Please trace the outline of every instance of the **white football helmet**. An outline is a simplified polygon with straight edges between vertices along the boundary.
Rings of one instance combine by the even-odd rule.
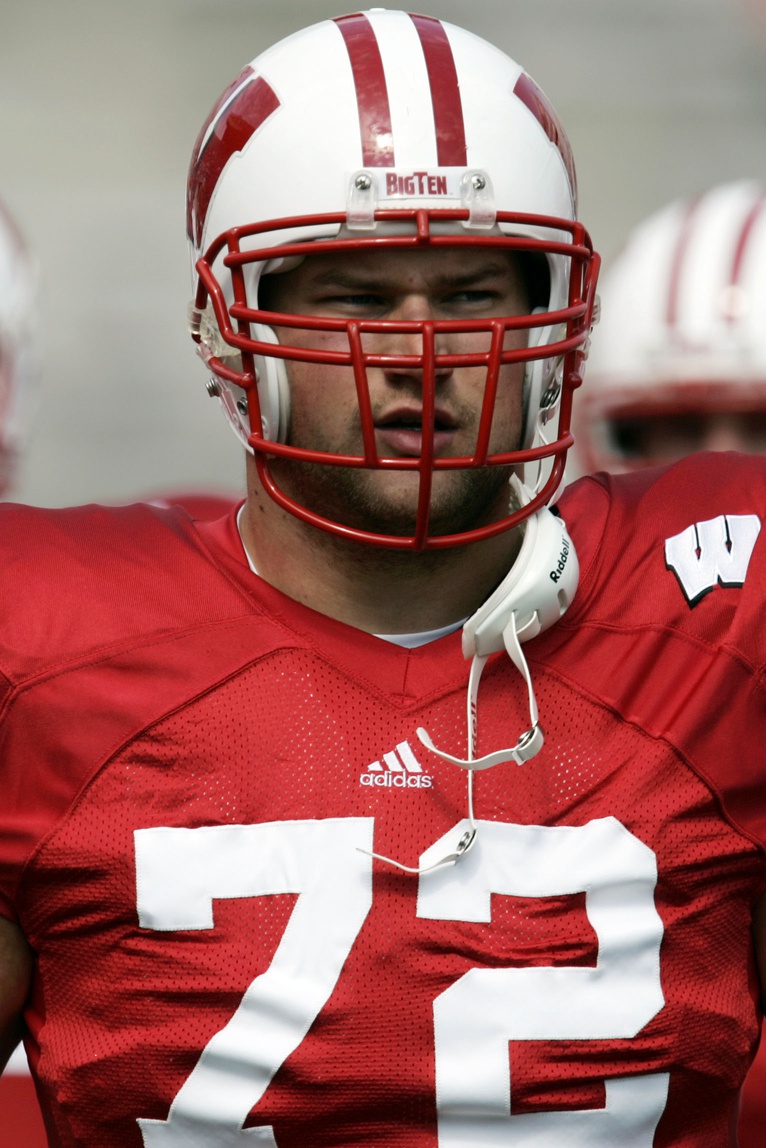
[[[37,357],[35,347],[33,314],[36,278],[31,258],[16,225],[0,202],[0,498],[7,492],[11,485],[22,445],[31,420],[37,379]]]
[[[195,270],[195,297],[190,309],[191,332],[212,376],[207,389],[220,398],[232,424],[255,457],[261,481],[274,500],[300,518],[328,531],[376,544],[414,550],[455,545],[507,530],[545,504],[559,487],[570,436],[571,393],[579,383],[593,311],[598,262],[584,228],[576,220],[576,184],[572,153],[563,127],[545,96],[518,64],[473,34],[428,16],[378,9],[322,22],[282,40],[249,64],[218,100],[195,145],[188,181],[188,230]],[[324,251],[478,245],[515,250],[542,269],[543,291],[532,315],[446,323],[444,329],[487,331],[487,353],[450,357],[450,366],[486,364],[489,380],[503,363],[525,361],[525,431],[521,450],[490,455],[486,445],[493,412],[492,387],[488,385],[476,453],[463,459],[430,458],[434,427],[423,426],[423,458],[382,458],[376,449],[374,426],[360,401],[363,453],[352,458],[296,448],[288,443],[289,392],[286,359],[355,366],[358,391],[363,394],[366,367],[380,365],[345,319],[303,319],[258,310],[260,275],[291,269],[320,242]],[[295,503],[276,483],[269,464],[274,455],[341,466],[414,469],[426,491],[434,469],[485,466],[515,467],[551,458],[548,477],[528,503],[499,522],[462,534],[434,535],[428,531],[428,499],[423,497],[412,537],[393,537],[348,528]],[[422,354],[401,357],[402,366],[422,370],[425,408],[442,358],[433,348],[443,322],[426,331],[422,322],[357,323],[360,332],[418,333]],[[308,351],[276,340],[275,326],[347,333],[348,352]],[[526,330],[528,347],[504,350],[505,331]],[[543,427],[559,411],[556,441],[546,444]]]
[[[766,421],[766,187],[744,180],[718,186],[695,198],[675,201],[639,224],[603,276],[600,319],[590,350],[587,387],[579,401],[576,422],[576,452],[586,470],[625,471],[669,459],[656,456],[658,438],[647,430],[662,421],[665,436],[676,434],[677,456],[691,451],[695,424],[708,415],[749,415],[753,429]]]

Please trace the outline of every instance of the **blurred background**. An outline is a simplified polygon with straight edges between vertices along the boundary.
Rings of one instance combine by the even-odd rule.
[[[0,0],[0,191],[37,257],[41,279],[42,401],[14,495],[21,500],[52,506],[84,501],[114,501],[173,489],[238,490],[242,483],[242,454],[217,407],[204,393],[205,372],[186,333],[185,310],[190,291],[184,220],[185,177],[192,144],[212,104],[241,67],[270,43],[307,24],[351,9],[322,0],[132,0],[27,0],[22,4]],[[415,9],[462,25],[492,40],[523,64],[553,101],[569,131],[578,164],[581,216],[604,257],[613,256],[630,227],[668,200],[741,175],[766,180],[766,3],[762,0],[472,0],[420,0]]]

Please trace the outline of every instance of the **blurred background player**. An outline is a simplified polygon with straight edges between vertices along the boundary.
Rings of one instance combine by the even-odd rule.
[[[0,500],[14,497],[24,446],[37,408],[39,375],[39,347],[36,339],[37,291],[37,271],[35,262],[15,221],[4,204],[0,201]],[[47,1141],[35,1092],[23,1048],[19,1046],[0,1078],[0,1142],[4,1148],[45,1148]],[[178,490],[151,499],[156,505],[183,504],[192,517],[213,518],[223,515],[236,498],[233,492],[230,498],[205,492]]]
[[[0,201],[0,498],[7,498],[15,480],[22,445],[34,411],[37,389],[38,368],[33,321],[36,280],[34,264],[19,230],[4,204]]]
[[[745,180],[718,186],[695,198],[674,201],[637,226],[601,280],[601,320],[594,334],[588,366],[588,381],[581,396],[576,435],[580,473],[599,470],[617,472],[674,461],[697,450],[737,450],[749,453],[766,453],[766,186]]]
[[[766,186],[748,179],[719,185],[694,198],[675,200],[638,225],[601,279],[601,321],[595,329],[576,430],[576,465],[580,473],[599,470],[621,472],[674,461],[699,449],[766,453]],[[762,1046],[743,1088],[739,1132],[739,1148],[762,1148],[766,1141],[766,1047]]]
[[[4,204],[0,201],[0,500],[12,494],[22,448],[36,405],[38,374],[38,358],[34,335],[35,326],[36,272],[34,263],[18,228]],[[19,1047],[0,1078],[0,1118],[2,1129],[1,1140],[11,1148],[45,1148],[47,1142],[33,1084],[23,1050]]]
[[[36,337],[37,293],[37,265],[17,225],[4,203],[0,200],[0,499],[7,500],[14,497],[25,443],[37,408],[40,370],[40,347]],[[141,499],[159,506],[182,504],[193,518],[214,518],[223,515],[244,492],[212,493],[198,488],[186,489],[179,487],[157,493],[140,494]],[[97,491],[92,494],[93,501],[101,501]]]

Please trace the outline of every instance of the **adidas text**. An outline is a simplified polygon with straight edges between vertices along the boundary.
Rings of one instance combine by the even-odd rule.
[[[366,786],[405,788],[432,788],[432,778],[426,774],[416,774],[392,773],[365,773],[360,776],[360,784]]]

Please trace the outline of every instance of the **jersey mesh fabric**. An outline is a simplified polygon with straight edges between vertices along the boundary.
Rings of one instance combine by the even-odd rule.
[[[312,651],[277,652],[143,733],[103,769],[27,868],[19,900],[23,924],[41,960],[33,1020],[44,1048],[38,1072],[59,1103],[55,1119],[61,1148],[89,1143],[104,1148],[141,1148],[137,1117],[161,1120],[210,1039],[232,1016],[248,983],[269,967],[296,900],[286,895],[217,901],[214,930],[160,933],[137,926],[133,831],[141,827],[231,825],[331,817],[374,817],[376,850],[409,864],[466,814],[463,773],[426,752],[414,735],[422,723],[440,747],[461,754],[465,748],[464,691],[452,689],[415,703],[391,702]],[[601,1107],[608,1077],[673,1070],[670,1097],[655,1138],[657,1148],[720,1148],[727,1140],[731,1106],[755,1037],[754,1008],[743,988],[750,904],[763,875],[759,851],[726,823],[706,786],[671,751],[544,673],[535,682],[548,740],[540,756],[525,767],[502,765],[476,778],[477,815],[480,819],[534,825],[581,825],[604,815],[615,817],[656,853],[660,875],[656,899],[663,922],[662,984],[667,1006],[633,1040],[512,1042],[510,1053],[514,1113]],[[272,1125],[279,1148],[357,1145],[372,1148],[437,1148],[432,1009],[434,1000],[472,968],[595,965],[597,943],[580,895],[545,898],[493,896],[491,923],[424,920],[417,916],[418,879],[375,864],[372,907],[327,1004],[248,1118],[247,1126]],[[487,669],[480,701],[480,752],[508,743],[526,715],[523,683],[505,658],[496,658]],[[369,765],[406,740],[423,768],[418,787],[368,786]]]

